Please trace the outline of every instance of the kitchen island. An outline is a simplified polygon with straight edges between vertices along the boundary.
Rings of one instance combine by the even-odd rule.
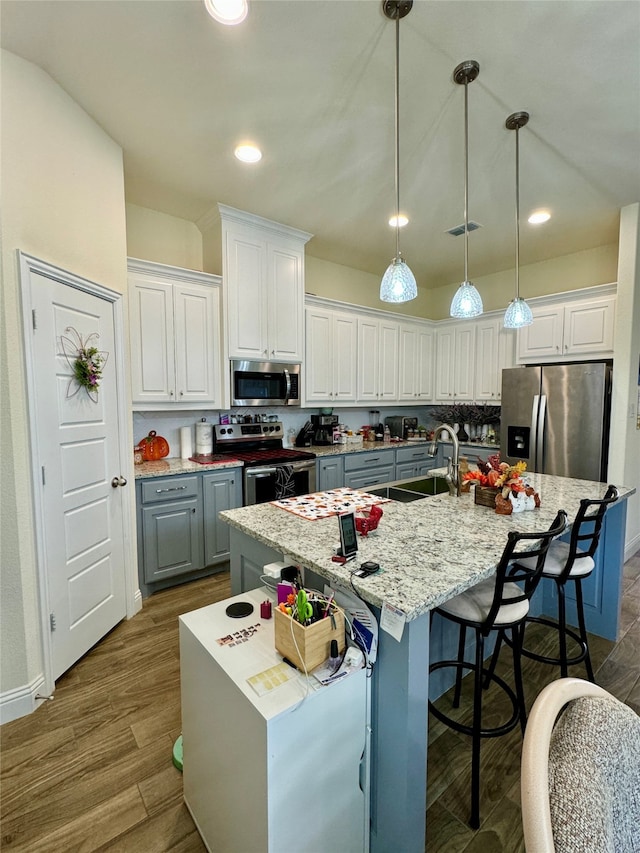
[[[408,503],[383,503],[384,514],[376,534],[359,538],[358,564],[368,559],[380,563],[381,572],[361,580],[351,576],[352,565],[342,566],[330,560],[339,535],[335,517],[310,522],[268,503],[220,513],[231,526],[231,558],[232,592],[236,594],[258,585],[262,564],[281,559],[303,567],[307,586],[324,582],[349,588],[350,582],[380,620],[385,603],[401,613],[406,621],[399,641],[384,629],[379,632],[378,659],[374,668],[372,683],[371,850],[375,853],[396,849],[408,853],[424,850],[430,641],[438,658],[450,639],[439,622],[430,636],[429,614],[436,606],[493,574],[510,530],[531,531],[548,529],[559,508],[565,509],[571,524],[584,497],[601,498],[606,490],[606,484],[528,473],[527,479],[541,497],[540,509],[504,517],[474,503],[473,493],[455,497],[439,495]],[[617,632],[621,596],[626,500],[635,490],[620,487],[620,500],[607,512],[597,556],[595,589],[591,598],[599,629],[588,622],[588,629],[614,638]],[[545,610],[544,597],[537,602],[538,610]]]

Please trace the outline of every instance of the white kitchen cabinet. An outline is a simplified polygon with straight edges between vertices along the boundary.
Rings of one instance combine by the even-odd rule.
[[[401,322],[399,328],[399,363],[398,400],[402,402],[429,402],[433,400],[434,392],[434,361],[435,333],[433,328],[423,325]]]
[[[223,275],[227,329],[228,354],[230,358],[262,361],[301,362],[304,354],[304,246],[312,235],[223,205],[219,205],[222,225]]]
[[[389,320],[381,320],[367,316],[358,318],[357,393],[358,402],[393,402],[398,400],[398,348],[399,326],[397,321]]]
[[[356,398],[357,318],[353,315],[320,307],[307,307],[306,312],[306,338],[305,383],[307,403],[328,403],[332,404],[354,402]]]
[[[287,668],[274,647],[274,619],[261,619],[260,605],[267,595],[260,588],[179,616],[184,799],[207,849],[227,853],[258,851],[265,853],[317,853],[324,850],[365,851],[369,849],[368,670],[359,670],[326,687],[308,687],[304,677],[295,670],[287,671],[288,680],[277,683],[275,675],[268,679],[276,666]],[[232,619],[226,613],[228,605],[239,602],[252,604],[252,614]],[[260,694],[249,681],[257,676],[258,686],[267,685]]]
[[[474,400],[478,402],[499,402],[501,398],[501,380],[502,370],[514,366],[515,362],[515,330],[505,329],[503,325],[503,314],[499,316],[486,316],[476,321],[475,387]]]
[[[129,258],[128,265],[131,354],[132,401],[134,410],[156,410],[176,407],[190,409],[221,406],[220,296],[220,277]]]
[[[476,330],[474,322],[464,322],[441,327],[436,330],[436,400],[441,402],[470,401],[474,400],[475,360],[476,356],[475,351]]]
[[[611,295],[594,298],[576,298],[560,302],[554,301],[547,304],[532,305],[533,324],[518,330],[518,362],[523,363],[575,360],[612,356],[616,297]]]
[[[516,348],[517,330],[504,328],[502,317],[499,321],[498,346],[498,364],[496,390],[496,400],[501,402],[502,378],[502,370],[516,366]]]

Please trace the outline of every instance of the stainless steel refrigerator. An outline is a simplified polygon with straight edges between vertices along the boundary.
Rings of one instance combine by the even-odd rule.
[[[607,362],[593,362],[505,369],[502,373],[501,426],[501,459],[512,464],[519,460],[526,460],[528,471],[605,482],[607,477],[612,365]]]

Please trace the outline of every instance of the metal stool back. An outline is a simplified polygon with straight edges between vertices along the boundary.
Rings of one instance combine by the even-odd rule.
[[[430,701],[429,710],[439,720],[455,730],[472,736],[471,826],[478,829],[480,822],[479,798],[480,744],[482,738],[496,737],[511,731],[520,720],[523,733],[526,725],[526,714],[519,653],[520,628],[528,612],[530,599],[543,570],[545,558],[551,541],[565,530],[567,513],[560,509],[550,528],[543,532],[524,533],[511,531],[494,576],[451,599],[436,609],[437,614],[460,625],[457,659],[440,661],[430,664],[429,672],[446,667],[456,668],[456,680],[453,707],[459,707],[463,669],[474,671],[473,721],[471,725],[465,725],[444,713]],[[513,653],[515,692],[494,671],[497,658],[495,653],[488,670],[483,668],[485,638],[495,629],[498,633],[496,644],[496,652],[508,630],[511,634]],[[487,688],[493,681],[507,694],[512,706],[512,715],[506,723],[492,728],[482,728],[481,717],[483,688]],[[468,627],[475,631],[475,661],[470,663],[464,660],[466,633]],[[519,567],[517,559],[525,554],[536,564],[534,569]],[[521,543],[527,543],[526,551],[522,550]],[[524,582],[522,588],[517,582]]]
[[[603,499],[583,499],[573,524],[569,543],[561,542],[551,544],[541,577],[554,579],[558,596],[558,623],[544,617],[528,617],[523,627],[523,635],[526,630],[526,625],[535,622],[551,627],[559,632],[559,655],[555,657],[532,652],[526,648],[522,639],[522,654],[529,658],[560,667],[562,678],[567,676],[569,666],[584,661],[589,680],[595,682],[589,651],[583,604],[582,581],[590,575],[595,565],[593,558],[598,546],[605,513],[608,507],[618,499],[618,489],[610,484]],[[579,633],[567,628],[565,590],[567,581],[574,581]],[[568,636],[578,645],[580,651],[572,657],[568,657],[567,646]],[[520,561],[521,566],[531,568],[531,560],[525,559]]]

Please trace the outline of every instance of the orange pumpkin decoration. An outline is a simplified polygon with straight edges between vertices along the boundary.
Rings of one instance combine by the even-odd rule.
[[[501,473],[495,470],[496,469],[491,469],[487,475],[487,484],[492,487],[495,487],[497,482],[501,478]]]
[[[138,445],[136,449],[142,452],[144,461],[154,461],[168,456],[170,451],[169,445],[165,438],[157,435],[156,431],[152,430]]]

